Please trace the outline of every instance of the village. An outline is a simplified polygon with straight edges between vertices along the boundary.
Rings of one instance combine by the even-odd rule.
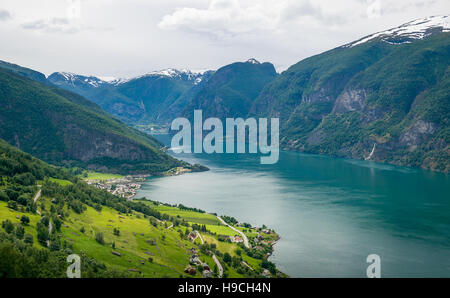
[[[149,175],[131,175],[120,178],[115,178],[103,180],[97,179],[87,179],[84,181],[88,184],[107,191],[114,195],[126,198],[130,200],[136,195],[137,190],[141,188],[141,183],[145,182],[145,180]]]
[[[266,259],[273,253],[273,246],[280,238],[274,231],[266,228],[255,228],[243,223],[237,222],[235,226],[243,228],[245,227],[244,231],[247,232],[256,231],[256,235],[255,235],[249,239],[251,244],[246,247],[251,250],[252,250],[257,254],[262,253],[261,257]],[[184,272],[190,275],[195,275],[199,269],[204,278],[212,277],[217,274],[216,270],[213,271],[208,264],[204,262],[200,259],[196,249],[192,248],[190,251],[192,255]],[[214,234],[219,242],[238,243],[240,248],[244,249],[246,246],[244,238],[245,234],[225,235],[218,235]],[[204,241],[198,230],[193,230],[187,235],[187,239],[193,242],[199,237],[203,246]],[[271,277],[271,272],[264,267],[261,273],[261,277]],[[241,259],[240,264],[248,268],[253,271],[254,269],[248,264]],[[220,269],[219,270],[219,277],[221,277],[222,264],[221,266],[218,260],[216,263]],[[214,260],[217,257],[211,252]],[[211,232],[206,230],[204,233],[210,234]],[[214,243],[214,248],[216,247]]]

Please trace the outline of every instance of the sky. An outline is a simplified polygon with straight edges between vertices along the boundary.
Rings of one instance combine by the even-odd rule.
[[[254,58],[262,62],[271,61],[279,72],[300,60],[358,39],[369,34],[395,27],[415,19],[436,15],[447,15],[450,11],[450,0],[331,0],[146,0],[0,0],[0,59],[34,69],[48,75],[56,71],[64,71],[87,75],[127,78],[166,68],[191,69],[215,69],[234,62]]]

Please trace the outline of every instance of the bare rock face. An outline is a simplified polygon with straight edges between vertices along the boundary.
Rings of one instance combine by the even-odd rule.
[[[117,117],[125,116],[133,118],[137,118],[142,116],[145,112],[145,107],[139,107],[135,105],[130,105],[122,103],[115,103],[107,110],[113,114],[119,116]]]
[[[308,95],[303,95],[302,98],[302,102],[305,103],[328,102],[334,100],[333,96],[330,95],[330,91],[332,91],[325,88],[320,88],[318,91]]]
[[[318,129],[320,130],[315,131],[310,135],[306,141],[309,145],[316,145],[321,143],[326,136],[326,134],[322,129]]]
[[[337,99],[333,108],[333,113],[343,113],[351,111],[360,111],[364,109],[366,105],[366,91],[363,89],[350,89],[341,93],[341,94]]]
[[[437,125],[431,122],[427,122],[423,120],[419,120],[410,125],[412,126],[399,136],[399,142],[401,146],[416,146],[422,143],[432,135],[437,129]]]

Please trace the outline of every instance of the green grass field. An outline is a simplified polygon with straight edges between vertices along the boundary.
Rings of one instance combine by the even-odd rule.
[[[83,253],[105,264],[110,268],[138,273],[131,273],[143,277],[188,277],[184,270],[189,263],[191,255],[190,249],[195,248],[201,260],[214,269],[215,264],[211,256],[201,252],[200,248],[201,242],[199,237],[193,242],[179,236],[185,233],[186,227],[181,225],[169,228],[170,222],[159,222],[156,227],[150,224],[149,218],[138,212],[126,215],[120,213],[114,209],[103,206],[100,212],[88,206],[84,212],[79,214],[65,206],[64,210],[66,217],[62,224],[60,234],[62,240],[71,245],[75,253]],[[144,202],[161,212],[176,218],[183,219],[187,222],[204,225],[212,234],[205,232],[200,232],[205,242],[209,244],[215,244],[217,249],[222,255],[228,253],[232,256],[236,256],[236,250],[240,248],[237,244],[228,242],[218,241],[217,235],[236,235],[235,231],[221,224],[215,216],[211,214],[184,210],[174,207],[159,205],[148,201]],[[25,232],[31,234],[34,239],[34,246],[44,249],[37,241],[36,225],[40,220],[40,215],[10,210],[5,202],[0,202],[0,220],[10,219],[16,226],[20,224],[20,217],[25,213],[30,219],[30,224],[25,227]],[[43,214],[50,210],[52,204],[51,198],[41,197],[38,201],[38,210]],[[219,258],[224,269],[227,277],[246,277],[242,273],[238,273],[236,269],[227,265]],[[258,269],[262,261],[242,254],[243,260],[253,268]],[[100,244],[94,239],[97,233],[103,233],[104,244]],[[68,185],[70,181],[53,179],[51,180],[62,185]],[[114,233],[115,228],[120,230],[119,236]],[[112,251],[120,253],[120,256],[113,255]],[[201,273],[197,272],[194,277],[201,277]]]
[[[170,215],[170,216],[184,218],[186,221],[199,224],[212,225],[216,225],[220,224],[219,220],[212,214],[196,212],[194,211],[181,210],[178,208],[169,206],[161,205],[154,205],[153,203],[154,208],[160,212]]]
[[[189,249],[195,247],[192,242],[180,239],[179,234],[173,229],[167,229],[162,225],[155,227],[151,226],[148,219],[144,218],[142,214],[137,213],[130,216],[123,215],[112,209],[104,207],[100,213],[92,208],[88,207],[86,211],[81,214],[71,213],[68,221],[62,229],[65,238],[72,242],[75,251],[83,251],[113,268],[125,270],[134,269],[141,271],[144,277],[177,277],[184,275],[183,271],[189,260]],[[105,244],[100,246],[95,240],[95,234],[101,232],[104,236]],[[117,228],[121,231],[119,236],[114,235],[113,228]],[[112,250],[122,253],[120,257],[111,254]],[[79,231],[83,226],[85,230],[84,234]],[[147,243],[154,240],[155,245]],[[111,248],[114,241],[115,249]]]
[[[13,210],[9,209],[6,202],[0,201],[0,220],[2,221],[8,219],[14,224],[17,225],[21,224],[20,219],[22,215],[26,215],[30,219],[30,223],[27,225],[23,225],[25,232],[32,235],[34,239],[34,243],[33,244],[34,246],[38,246],[37,242],[36,244],[36,238],[37,234],[36,229],[36,225],[40,220],[41,216],[32,214]]]
[[[61,185],[61,186],[65,186],[70,185],[73,183],[67,180],[53,178],[49,178],[49,179],[51,182],[55,182]]]
[[[102,173],[91,171],[84,171],[82,174],[78,175],[78,177],[87,180],[102,180],[117,179],[122,178],[125,176],[117,174]],[[84,175],[86,174],[87,176]]]

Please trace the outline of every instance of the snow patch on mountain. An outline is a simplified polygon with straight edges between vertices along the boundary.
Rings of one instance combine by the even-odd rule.
[[[118,78],[109,76],[100,76],[96,77],[103,81],[106,82],[111,83],[109,82],[113,82],[119,80]]]
[[[172,68],[167,68],[169,69],[165,69],[157,71],[153,71],[149,73],[140,76],[127,79],[122,79],[119,81],[115,82],[116,85],[125,83],[134,80],[142,78],[155,76],[172,78],[175,79],[185,79],[190,81],[194,81],[194,84],[198,84],[202,79],[203,75],[210,70],[204,69],[198,70],[194,70],[182,69],[180,70]]]
[[[392,44],[398,44],[409,43],[415,40],[422,39],[432,34],[437,30],[441,32],[450,32],[450,19],[448,15],[443,16],[433,16],[412,21],[404,24],[398,27],[376,33],[365,37],[359,40],[342,47],[353,47],[375,39],[379,38],[385,42]]]
[[[68,72],[57,72],[48,77],[51,79],[53,79],[54,83],[58,83],[52,78],[59,75],[65,81],[69,82],[73,86],[79,82],[83,83],[88,84],[94,87],[98,87],[102,85],[107,83],[107,81],[101,79],[101,78],[93,76],[85,76],[72,73]]]
[[[162,70],[149,72],[149,73],[140,76],[129,78],[119,78],[108,76],[88,76],[80,75],[68,72],[57,72],[49,76],[52,82],[56,84],[61,83],[60,81],[64,81],[74,86],[77,84],[83,83],[88,84],[93,87],[99,87],[103,85],[111,85],[115,86],[126,83],[130,81],[142,78],[154,76],[165,77],[176,79],[183,79],[193,81],[195,85],[201,82],[205,73],[212,70],[206,69],[193,70],[183,69],[180,70],[172,68]]]
[[[251,58],[247,60],[246,63],[255,64],[261,64],[259,61],[253,58]]]

